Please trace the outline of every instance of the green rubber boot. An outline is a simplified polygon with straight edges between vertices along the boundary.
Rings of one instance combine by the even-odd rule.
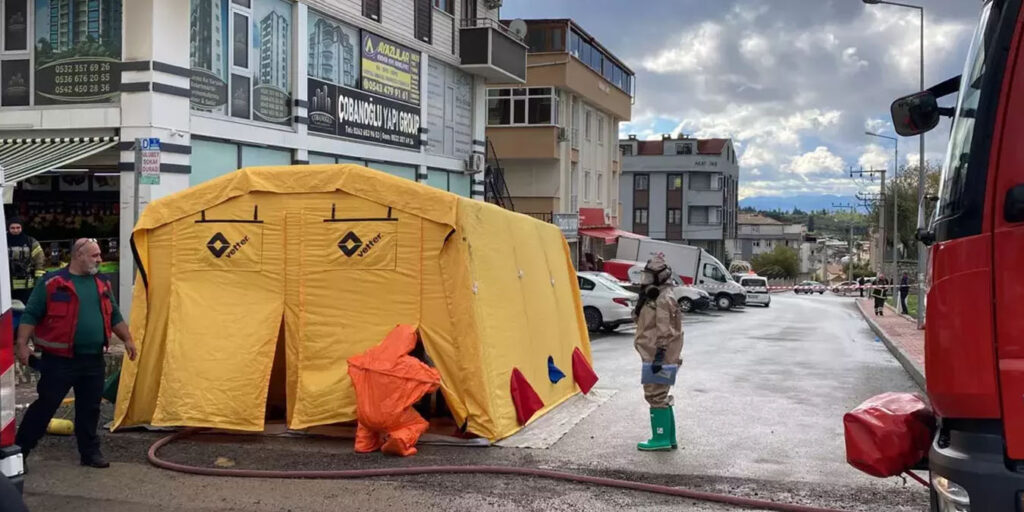
[[[652,438],[645,442],[638,443],[637,448],[642,451],[664,451],[671,450],[675,444],[674,437],[674,422],[671,408],[652,408],[650,411],[652,434]]]

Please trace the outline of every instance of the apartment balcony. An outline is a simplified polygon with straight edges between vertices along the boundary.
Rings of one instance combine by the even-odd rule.
[[[556,126],[516,126],[512,127],[492,126],[486,129],[487,137],[494,146],[496,154],[503,160],[531,159],[538,160],[552,160],[560,158],[560,132],[564,130]]]
[[[527,46],[522,39],[512,33],[502,23],[490,18],[462,19],[460,31],[460,49],[461,67],[464,71],[484,77],[490,83],[507,83],[522,84],[526,82]]]

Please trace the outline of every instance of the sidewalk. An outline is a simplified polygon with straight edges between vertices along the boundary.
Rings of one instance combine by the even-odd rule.
[[[872,299],[857,299],[856,303],[860,311],[871,328],[904,367],[921,388],[925,388],[924,361],[925,357],[924,342],[924,331],[916,329],[916,321],[908,316],[900,315],[890,307],[886,307],[885,316],[879,317],[874,315]]]

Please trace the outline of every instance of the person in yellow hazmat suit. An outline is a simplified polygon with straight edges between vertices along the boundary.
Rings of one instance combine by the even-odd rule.
[[[636,324],[635,347],[642,359],[642,383],[646,401],[650,404],[651,439],[636,446],[643,451],[659,451],[677,448],[673,410],[673,398],[670,393],[680,366],[683,342],[682,315],[673,292],[672,270],[659,255],[648,261],[642,273],[641,282],[643,288],[633,314]]]

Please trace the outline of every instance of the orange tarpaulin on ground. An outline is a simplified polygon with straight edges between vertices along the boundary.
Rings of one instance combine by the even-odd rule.
[[[437,390],[440,383],[440,373],[409,354],[416,347],[417,333],[415,327],[407,325],[399,325],[387,335],[381,343],[361,354],[348,359],[348,373],[355,388],[357,407],[357,427],[355,450],[361,453],[373,452],[379,449],[389,454],[405,456],[414,455],[417,451],[414,444],[427,429],[429,425],[411,406],[426,394]]]

